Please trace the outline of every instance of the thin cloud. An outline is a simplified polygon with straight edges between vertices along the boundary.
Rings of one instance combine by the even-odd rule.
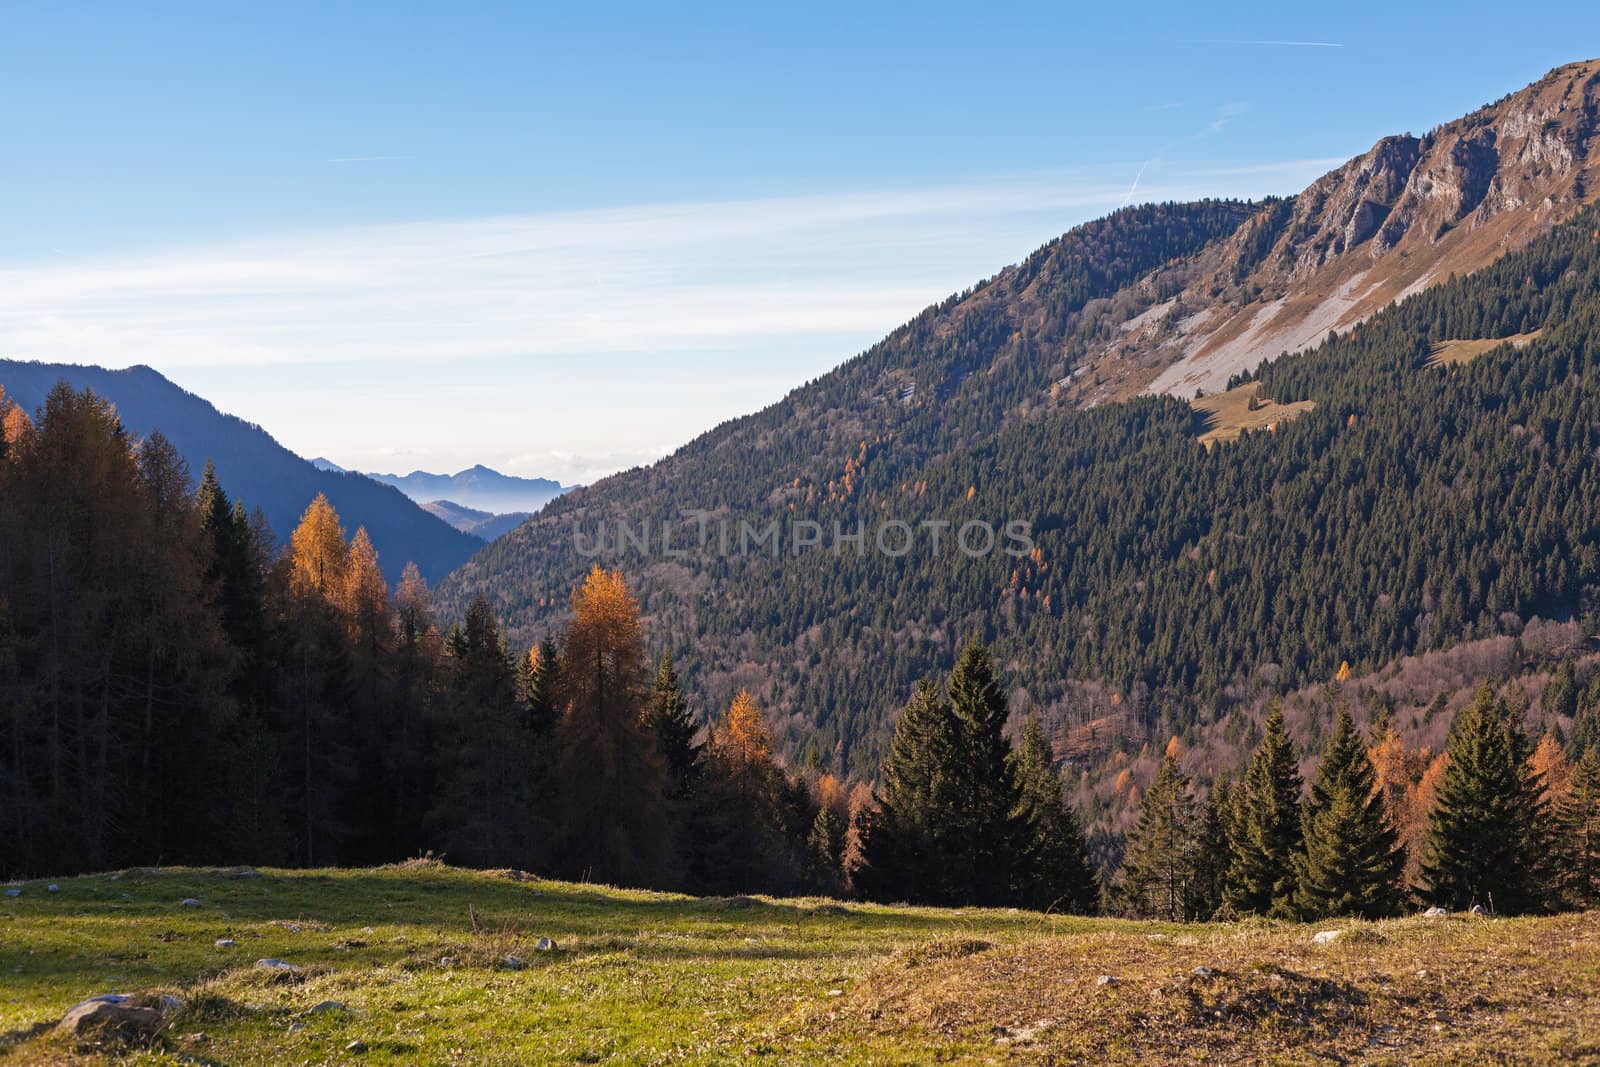
[[[1152,159],[1129,187],[1108,170],[995,178],[922,188],[702,203],[674,203],[332,228],[127,254],[0,267],[0,357],[121,367],[146,362],[229,411],[267,426],[291,449],[358,463],[375,442],[406,441],[423,455],[487,462],[523,457],[512,469],[589,481],[610,466],[652,459],[663,440],[675,441],[776,400],[788,389],[854,355],[928,305],[1009,264],[1072,226],[1132,200],[1261,195],[1298,189],[1321,171],[1292,169],[1227,176],[1169,172],[1151,183]],[[536,456],[558,443],[573,453],[535,470]],[[599,397],[618,418],[594,419]]]
[[[1324,48],[1340,48],[1344,47],[1343,43],[1319,41],[1271,40],[1209,40],[1201,42],[1205,44],[1262,47]]]
[[[330,158],[325,161],[330,164],[347,164],[398,160],[406,158],[401,156],[383,155],[372,155],[368,156],[354,156]]]

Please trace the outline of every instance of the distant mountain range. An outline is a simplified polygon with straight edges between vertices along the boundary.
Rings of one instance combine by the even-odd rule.
[[[406,475],[366,473],[366,477],[397,488],[428,511],[460,530],[486,541],[491,541],[512,529],[552,500],[573,488],[549,479],[510,476],[480,464],[451,475],[439,474],[418,470]],[[324,457],[317,457],[309,461],[320,470],[348,474],[345,468]]]
[[[553,480],[506,475],[480,464],[451,475],[435,474],[418,470],[405,475],[372,473],[367,476],[393,486],[420,503],[447,501],[468,508],[495,514],[534,512],[570,489]]]
[[[420,504],[423,509],[449,523],[455,528],[486,541],[491,541],[514,528],[530,516],[531,512],[512,512],[500,514],[469,508],[447,500],[439,500]]]
[[[391,583],[397,580],[407,561],[414,561],[430,583],[437,581],[482,547],[482,541],[419,506],[399,490],[356,473],[321,469],[283,447],[260,427],[224,413],[145,366],[113,371],[101,367],[0,360],[0,382],[9,397],[31,414],[42,405],[50,389],[63,379],[76,389],[89,388],[113,402],[126,429],[140,437],[158,430],[175,445],[197,480],[208,458],[213,461],[225,490],[249,508],[262,510],[280,541],[288,538],[308,504],[320,492],[326,494],[349,533],[364,525],[378,551],[382,568]]]

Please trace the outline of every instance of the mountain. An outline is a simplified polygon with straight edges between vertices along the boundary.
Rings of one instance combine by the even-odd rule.
[[[542,478],[528,478],[506,475],[480,464],[452,475],[434,474],[418,470],[406,475],[370,474],[371,478],[397,488],[417,502],[450,501],[462,506],[496,514],[536,511],[569,489],[555,481]]]
[[[421,505],[424,510],[447,522],[455,528],[485,541],[491,541],[512,529],[530,516],[528,512],[518,512],[499,514],[468,508],[447,500],[425,502]]]
[[[871,774],[894,714],[918,677],[950,666],[959,643],[976,634],[994,643],[1017,705],[1037,706],[1059,733],[1113,706],[1133,732],[1183,732],[1260,696],[1329,679],[1345,660],[1361,667],[1518,628],[1537,616],[1580,620],[1599,608],[1600,375],[1588,364],[1600,347],[1600,220],[1591,209],[1600,62],[1562,67],[1528,88],[1422,137],[1390,137],[1293,198],[1256,204],[1209,202],[1133,207],[1075,229],[1002,273],[927,310],[873,348],[760,412],[719,426],[658,463],[571,492],[478,554],[437,591],[447,612],[485,595],[525,644],[560,622],[574,581],[595,561],[622,567],[637,587],[655,646],[673,650],[692,687],[718,706],[746,687],[767,703],[779,745],[848,773]],[[949,543],[964,522],[1027,522],[1031,538],[970,560]],[[837,535],[882,532],[886,519],[909,524],[916,551],[892,555]],[[782,543],[738,552],[742,522],[756,535],[777,521]],[[1188,397],[1232,384],[1239,390],[1189,406]],[[586,551],[604,530],[612,543],[595,556]],[[823,548],[799,547],[825,530]]]
[[[323,457],[317,457],[310,460],[311,465],[322,471],[337,473],[347,473],[346,469]]]
[[[0,360],[0,383],[10,398],[30,413],[39,407],[55,383],[65,380],[75,389],[89,388],[113,401],[126,428],[140,437],[159,430],[175,445],[197,479],[207,459],[213,460],[224,489],[251,509],[261,508],[281,543],[290,535],[307,505],[320,492],[326,494],[349,531],[364,525],[378,552],[386,578],[395,583],[407,561],[414,561],[428,581],[435,581],[466,560],[482,543],[423,510],[397,490],[358,474],[320,469],[281,446],[262,428],[221,412],[205,400],[178,387],[148,366],[113,371],[98,367]]]
[[[1478,270],[1562,220],[1600,192],[1600,162],[1593,145],[1600,114],[1600,60],[1560,67],[1526,89],[1418,137],[1406,134],[1383,138],[1372,149],[1321,178],[1292,200],[1276,202],[1190,264],[1157,272],[1140,286],[1140,312],[1122,323],[1115,336],[1091,349],[1081,365],[1088,374],[1075,394],[1082,403],[1121,398],[1136,390],[1187,396],[1223,388],[1229,378],[1285,351],[1303,351],[1399,300],[1457,275]]]

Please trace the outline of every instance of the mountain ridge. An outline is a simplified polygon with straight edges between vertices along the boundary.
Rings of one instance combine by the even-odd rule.
[[[59,380],[77,389],[90,388],[112,401],[129,432],[141,437],[160,430],[185,458],[196,481],[207,460],[213,461],[225,491],[251,509],[261,508],[280,543],[286,541],[306,507],[319,492],[327,494],[349,531],[364,525],[378,550],[382,568],[390,583],[397,582],[406,562],[416,562],[424,576],[434,582],[466,560],[482,543],[423,510],[397,490],[355,473],[324,471],[280,445],[263,427],[220,411],[207,400],[183,389],[146,364],[118,370],[85,365],[0,360],[0,381],[11,399],[31,415]]]
[[[1270,519],[1269,502],[1228,481],[1230,468],[1249,464],[1274,492],[1306,494],[1307,468],[1276,457],[1257,433],[1208,454],[1200,416],[1170,396],[1140,396],[1177,358],[1159,342],[1128,344],[1150,308],[1211,289],[1224,325],[1266,293],[1265,281],[1320,280],[1365,256],[1386,222],[1339,189],[1392,191],[1391,215],[1434,150],[1390,139],[1321,180],[1326,192],[1252,205],[1211,202],[1129,208],[1069,232],[1012,267],[928,309],[879,344],[758,413],[725,423],[659,462],[574,491],[476,556],[437,590],[447,613],[484,594],[523,642],[541,636],[561,619],[572,582],[594,561],[575,550],[574,535],[602,524],[680,521],[686,508],[761,525],[773,519],[847,523],[895,518],[1029,517],[1040,532],[1039,557],[955,566],[935,561],[710,559],[607,555],[636,582],[656,644],[669,648],[714,708],[743,687],[765,698],[781,745],[853,772],[874,766],[888,721],[919,676],[948,668],[956,644],[975,633],[995,642],[1013,672],[1013,698],[1067,716],[1074,683],[1106,685],[1140,704],[1173,695],[1167,726],[1181,731],[1202,704],[1265,663],[1300,682],[1331,652],[1283,644],[1319,631],[1371,656],[1405,654],[1431,633],[1472,634],[1492,602],[1572,613],[1583,567],[1505,588],[1482,576],[1441,615],[1436,593],[1405,584],[1405,609],[1381,608],[1382,632],[1353,605],[1338,603],[1339,615],[1285,631],[1255,588],[1233,611],[1265,613],[1260,640],[1201,606],[1206,577],[1181,563],[1192,553],[1238,554],[1213,532],[1242,537],[1239,551],[1260,551],[1236,519]],[[1473,206],[1453,194],[1436,197],[1461,231],[1491,234],[1492,264],[1543,241],[1527,271],[1590,260],[1579,233],[1561,228],[1587,204],[1597,64],[1564,66],[1531,86],[1444,128],[1454,147],[1480,129],[1522,131],[1495,168]],[[1420,378],[1434,341],[1515,335],[1555,325],[1577,311],[1526,299],[1503,271],[1473,285],[1427,285],[1407,295],[1444,292],[1425,306],[1366,331],[1363,318],[1340,333],[1360,342],[1306,353],[1264,381],[1264,396],[1310,410],[1268,436],[1345,455],[1335,428],[1365,409],[1396,418],[1367,381],[1345,381],[1345,361],[1396,359],[1396,386],[1423,404],[1461,403],[1449,375]],[[1383,257],[1432,238],[1431,215],[1418,208]],[[1546,334],[1518,354],[1543,367],[1576,326]],[[1546,110],[1566,102],[1568,123],[1544,138]],[[1518,191],[1563,187],[1578,195],[1529,202]],[[1489,202],[1503,207],[1474,231],[1462,222]],[[1197,472],[1222,495],[1208,501],[1190,492]],[[1374,530],[1370,552],[1408,551]],[[1226,647],[1207,652],[1201,633],[1218,633]],[[1480,356],[1468,376],[1503,362]],[[1154,599],[1152,574],[1174,585]],[[1486,544],[1512,535],[1498,528],[1482,532]],[[1559,272],[1547,290],[1572,295]],[[1526,165],[1527,186],[1508,172]]]

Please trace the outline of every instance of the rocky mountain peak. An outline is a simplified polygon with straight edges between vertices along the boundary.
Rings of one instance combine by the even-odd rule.
[[[1093,403],[1143,390],[1184,395],[1220,389],[1233,374],[1351,327],[1398,299],[1457,274],[1476,270],[1564,220],[1600,193],[1595,133],[1600,121],[1600,59],[1561,67],[1524,89],[1418,137],[1408,133],[1381,138],[1371,149],[1322,177],[1291,200],[1271,203],[1229,238],[1186,266],[1181,294],[1165,306],[1135,306],[1138,328],[1127,330],[1090,357],[1096,390],[1079,392],[1077,401]],[[1160,282],[1146,287],[1153,295],[1174,289]]]

